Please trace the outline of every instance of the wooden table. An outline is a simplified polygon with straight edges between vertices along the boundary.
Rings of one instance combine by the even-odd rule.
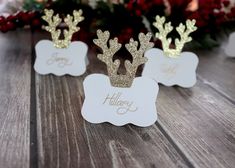
[[[104,73],[106,68],[92,53],[88,54],[91,63],[88,67],[86,74],[80,77],[73,77],[69,76],[59,77],[51,75],[42,76],[35,73],[32,67],[35,55],[34,50],[34,44],[44,36],[39,33],[33,34],[26,30],[0,34],[0,168],[7,168],[66,168],[70,167],[75,168],[79,167],[84,168],[94,167],[99,168],[120,168],[124,167],[131,168],[169,168],[180,167],[211,168],[235,168],[235,59],[226,58],[222,49],[218,48],[208,51],[198,51],[200,62],[198,70],[198,81],[195,87],[188,89],[184,89],[177,87],[168,87],[160,86],[160,91],[157,101],[157,105],[159,120],[155,125],[147,128],[141,128],[131,125],[116,127],[108,123],[95,125],[87,122],[81,116],[81,107],[84,101],[83,80],[90,73]]]

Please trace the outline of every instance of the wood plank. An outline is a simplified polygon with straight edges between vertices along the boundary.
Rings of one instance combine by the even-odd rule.
[[[1,167],[8,168],[25,168],[29,167],[30,153],[30,102],[31,68],[31,36],[29,31],[16,31],[14,32],[10,32],[6,34],[0,34],[0,102],[0,163]]]
[[[144,129],[140,129],[133,126],[119,127],[115,127],[109,124],[104,124],[96,125],[90,124],[84,121],[81,116],[80,111],[83,100],[82,78],[64,77],[59,78],[50,75],[48,76],[37,76],[37,87],[38,121],[39,163],[40,167],[72,167],[76,166],[81,167],[149,167],[153,166],[170,167],[187,167],[186,164],[174,148],[163,135],[156,126]]]
[[[198,54],[200,59],[198,71],[198,76],[205,84],[209,85],[214,88],[235,103],[235,74],[234,76],[235,68],[235,59],[230,58],[226,57],[225,53],[224,52],[224,45],[226,45],[226,42],[224,42],[221,47],[215,48],[213,50],[203,51],[198,51],[197,54]]]
[[[199,81],[196,86],[191,89],[171,88],[161,87],[158,101],[159,121],[160,125],[183,152],[193,165],[194,167],[203,168],[225,168],[223,167],[230,168],[234,167],[235,163],[235,105],[227,99],[223,97],[212,88]]]
[[[39,167],[45,167],[50,168],[61,167],[65,168],[70,167],[129,167],[137,168],[140,167],[159,167],[163,168],[186,167],[191,167],[191,165],[181,152],[175,147],[173,142],[169,141],[159,129],[158,125],[146,128],[139,128],[131,125],[120,127],[116,127],[106,123],[94,125],[87,122],[81,117],[81,107],[84,100],[83,81],[88,74],[96,72],[102,72],[106,68],[96,58],[93,54],[90,54],[90,60],[92,60],[87,73],[81,77],[69,77],[71,76],[57,77],[50,75],[44,76],[36,75],[37,114],[38,134]]]

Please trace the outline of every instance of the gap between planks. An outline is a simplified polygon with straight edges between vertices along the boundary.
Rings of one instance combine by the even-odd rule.
[[[34,66],[35,58],[36,57],[35,53],[35,49],[34,34],[35,33],[31,32],[31,81],[30,98],[31,96],[30,103],[30,163],[29,167],[32,168],[38,168],[38,154],[37,130],[37,121],[36,104],[36,93],[35,72],[33,66]]]

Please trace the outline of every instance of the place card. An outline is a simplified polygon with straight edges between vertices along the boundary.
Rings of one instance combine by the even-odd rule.
[[[181,38],[175,40],[175,45],[176,45],[175,49],[170,48],[170,46],[172,39],[166,37],[173,29],[170,22],[165,24],[165,17],[161,17],[157,16],[154,25],[159,31],[159,33],[156,33],[156,37],[161,40],[162,44],[163,50],[155,48],[149,50],[145,53],[145,57],[149,59],[149,60],[145,65],[143,70],[142,75],[143,76],[149,77],[162,84],[167,86],[171,86],[176,85],[187,88],[194,86],[196,82],[196,71],[199,61],[197,55],[191,52],[182,52],[185,43],[189,42],[193,39],[188,35],[197,29],[195,25],[195,20],[186,20],[186,26],[181,23],[176,29],[179,34]]]
[[[143,57],[144,52],[152,47],[153,43],[149,42],[151,38],[150,32],[146,35],[142,33],[139,34],[140,47],[137,49],[139,43],[131,38],[129,44],[126,44],[126,48],[131,54],[133,58],[132,62],[127,60],[125,62],[126,74],[118,74],[118,70],[120,65],[120,60],[113,61],[114,54],[121,48],[121,44],[119,43],[117,38],[109,41],[110,33],[107,31],[103,32],[99,29],[97,32],[98,39],[94,39],[94,43],[102,49],[103,54],[98,54],[98,58],[107,65],[108,76],[101,74],[93,74],[86,77],[83,84],[84,86],[85,98],[81,113],[84,119],[91,123],[99,124],[98,123],[108,122],[117,126],[122,126],[126,124],[133,124],[142,127],[146,127],[154,124],[157,120],[156,100],[159,88],[157,83],[153,80],[149,78],[141,77],[135,78],[136,71],[139,66],[147,61],[147,58]],[[109,42],[109,47],[106,43]]]
[[[198,58],[194,53],[190,52],[185,52],[181,53],[179,58],[173,58],[165,56],[162,50],[156,48],[148,50],[145,54],[145,57],[147,57],[149,61],[146,64],[143,71],[142,76],[153,78],[154,80],[167,86],[179,85],[179,86],[187,88],[194,86],[196,82],[196,69],[198,65]]]
[[[113,87],[110,83],[109,79],[106,75],[98,74],[88,75],[84,82],[85,100],[82,109],[82,115],[84,119],[91,123],[99,123],[108,122],[114,125],[118,126],[122,126],[126,124],[133,124],[142,127],[146,127],[151,125],[155,123],[157,119],[157,114],[155,102],[157,98],[158,90],[158,85],[153,80],[149,78],[139,77],[134,79],[133,83],[131,88]]]
[[[235,32],[230,34],[228,43],[225,49],[225,52],[228,57],[235,57]]]
[[[60,76],[67,74],[74,76],[79,76],[85,73],[87,64],[89,63],[87,56],[88,47],[84,42],[78,41],[71,42],[72,37],[73,33],[77,32],[80,28],[76,25],[84,19],[82,16],[82,12],[81,10],[73,12],[73,16],[67,15],[64,20],[65,24],[68,26],[68,30],[63,30],[64,39],[59,39],[61,34],[61,30],[56,27],[61,23],[62,19],[61,19],[58,14],[53,17],[54,11],[45,9],[45,16],[41,17],[47,22],[48,22],[48,26],[45,26],[44,29],[51,33],[52,41],[48,40],[42,40],[37,43],[35,47],[36,51],[36,58],[34,66],[35,71],[43,75],[50,74],[50,73],[55,75]]]

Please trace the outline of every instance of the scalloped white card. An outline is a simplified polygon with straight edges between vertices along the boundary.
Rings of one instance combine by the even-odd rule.
[[[228,43],[225,49],[225,52],[228,57],[234,57],[235,59],[235,32],[230,34]]]
[[[156,101],[159,88],[157,83],[153,80],[149,78],[139,77],[134,79],[132,86],[129,88],[123,88],[115,87],[111,86],[110,81],[108,76],[101,74],[93,74],[86,77],[83,84],[84,85],[85,99],[81,112],[84,119],[91,123],[95,123],[95,124],[107,122],[117,126],[122,126],[128,124],[133,124],[142,127],[146,127],[151,125],[155,123],[157,119]]]
[[[155,48],[149,50],[145,53],[145,57],[147,57],[148,61],[145,65],[142,74],[142,76],[147,77],[149,77],[162,84],[167,86],[171,86],[176,85],[187,88],[194,86],[196,82],[196,70],[199,62],[198,58],[194,53],[190,52],[182,52],[178,58],[172,58],[165,56],[162,50]]]
[[[43,75],[49,74],[53,74],[57,76],[60,76],[68,74],[74,76],[79,76],[85,73],[86,69],[86,67],[88,64],[88,60],[87,55],[88,47],[85,43],[78,41],[71,42],[71,43],[68,48],[58,48],[54,47],[53,42],[49,40],[40,40],[36,45],[36,58],[34,66],[35,71]]]

